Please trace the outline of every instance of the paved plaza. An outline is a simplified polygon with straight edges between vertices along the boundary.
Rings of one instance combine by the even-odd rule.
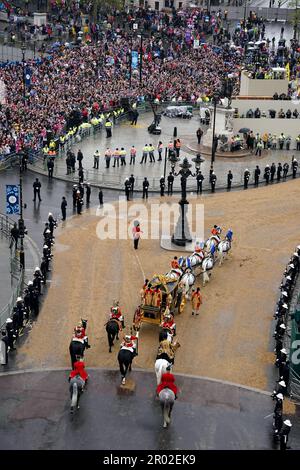
[[[125,179],[133,173],[136,179],[135,189],[141,190],[144,177],[147,176],[150,183],[149,190],[159,191],[159,180],[164,173],[164,151],[162,161],[158,162],[157,143],[162,140],[164,147],[173,139],[174,127],[177,127],[177,136],[182,142],[182,148],[180,153],[181,161],[186,156],[192,165],[192,169],[195,173],[195,166],[191,159],[196,156],[196,152],[192,152],[189,147],[195,148],[196,132],[200,125],[199,111],[194,109],[194,117],[190,120],[163,117],[161,122],[162,134],[158,136],[148,134],[147,128],[153,119],[153,114],[149,112],[140,115],[137,126],[132,126],[128,120],[124,120],[113,128],[112,138],[107,139],[104,129],[98,133],[84,139],[79,143],[74,143],[73,150],[76,154],[79,148],[84,153],[83,165],[85,176],[85,180],[95,185],[108,188],[123,189]],[[292,156],[300,157],[300,152],[293,149],[289,151],[274,150],[264,151],[261,157],[251,155],[241,158],[216,157],[214,168],[217,178],[216,188],[225,188],[227,183],[227,175],[229,168],[233,174],[232,187],[242,186],[244,172],[247,167],[250,171],[252,184],[254,170],[257,164],[263,170],[266,165],[275,162],[275,164],[287,162],[291,164]],[[112,149],[124,147],[127,151],[126,166],[113,167],[113,158],[111,159],[110,168],[106,169],[104,154],[107,147]],[[77,170],[74,177],[66,175],[66,169],[65,156],[57,157],[53,176],[78,183]],[[205,160],[200,167],[205,179],[202,186],[205,190],[210,189],[209,180],[209,172],[211,164],[211,156],[201,153]],[[151,143],[155,148],[155,163],[150,163],[148,158],[147,163],[140,164],[143,145]],[[34,165],[33,169],[47,175],[46,164],[40,160]],[[97,149],[100,153],[99,170],[93,170],[93,155]],[[133,144],[137,150],[136,165],[130,165],[130,149]],[[191,191],[195,191],[197,186],[195,178],[188,178],[187,188]],[[180,191],[180,178],[175,178],[174,189]],[[167,160],[166,175],[171,171],[171,164]],[[261,183],[264,184],[262,170]],[[180,169],[177,163],[175,171]]]
[[[29,449],[44,450],[121,450],[125,447],[121,429],[131,429],[126,434],[126,450],[133,450],[247,450],[266,450],[275,448],[270,431],[273,404],[268,394],[224,383],[178,375],[177,380],[180,391],[178,399],[174,406],[172,421],[168,430],[163,429],[160,407],[154,395],[155,383],[154,373],[134,371],[130,374],[136,383],[136,391],[134,395],[118,395],[119,374],[115,371],[94,369],[88,369],[90,380],[86,391],[81,399],[81,408],[74,416],[70,415],[69,406],[67,372],[62,370],[54,371],[44,371],[0,376],[0,399],[2,404],[0,414],[0,450],[25,450]],[[299,447],[299,428],[296,424],[290,444],[294,449]]]

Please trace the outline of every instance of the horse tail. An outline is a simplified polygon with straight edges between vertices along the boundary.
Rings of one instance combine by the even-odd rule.
[[[78,396],[78,386],[76,382],[74,382],[72,389],[71,406],[71,411],[73,411],[77,404]]]

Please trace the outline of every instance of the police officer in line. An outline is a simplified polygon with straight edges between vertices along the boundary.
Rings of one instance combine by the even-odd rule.
[[[174,176],[172,173],[169,173],[167,180],[168,182],[168,196],[173,194],[173,190]]]
[[[130,183],[128,178],[126,178],[124,183],[125,189],[125,193],[127,201],[129,201],[130,191]]]
[[[160,196],[164,196],[165,194],[164,195],[165,189],[165,179],[163,175],[162,175],[160,179]]]
[[[279,434],[280,438],[280,450],[284,451],[291,448],[288,446],[287,445],[288,441],[288,437],[292,426],[291,420],[287,419],[283,422],[283,425],[281,429]]]
[[[297,170],[298,166],[298,162],[297,161],[294,157],[293,155],[292,164],[292,172],[293,178],[296,178]]]
[[[202,185],[204,178],[204,176],[203,176],[201,171],[199,171],[196,177],[197,183],[197,194],[201,193],[199,194],[201,195],[202,193]]]
[[[77,195],[76,204],[77,214],[80,215],[81,213],[83,202],[83,200],[79,190],[77,191]]]
[[[65,196],[63,196],[62,199],[61,205],[62,219],[63,221],[66,220],[66,212],[67,202]]]
[[[214,193],[215,191],[215,189],[217,177],[214,172],[214,170],[211,175],[211,192]]]
[[[254,180],[255,186],[258,186],[259,182],[259,178],[261,173],[261,171],[258,165],[257,165],[254,172]]]
[[[284,163],[283,168],[283,179],[286,179],[289,169],[289,165],[286,161],[286,163]]]
[[[50,180],[53,176],[54,164],[54,159],[52,158],[50,158],[47,163],[48,173],[48,177]]]
[[[247,189],[248,187],[248,185],[250,177],[250,172],[247,168],[244,173],[244,189]]]
[[[280,181],[281,179],[281,174],[283,170],[283,168],[280,162],[279,161],[277,168],[277,181]]]
[[[99,200],[99,205],[102,206],[103,204],[103,192],[101,188],[99,188],[98,198]]]
[[[133,198],[134,185],[135,183],[135,178],[133,174],[132,173],[129,179],[130,187],[130,191]]]
[[[148,177],[145,177],[143,183],[143,199],[148,199],[148,194],[149,182],[147,178]]]
[[[266,184],[269,184],[270,174],[270,169],[269,165],[266,165],[264,172],[264,178],[266,182]]]
[[[76,206],[77,198],[77,185],[73,185],[72,194],[73,201],[73,205],[74,207]]]
[[[276,172],[276,166],[274,162],[271,164],[270,171],[270,181],[272,182],[274,181],[274,177]]]
[[[232,183],[233,175],[231,171],[232,170],[229,170],[227,176],[227,190],[230,191]]]
[[[86,205],[89,205],[90,203],[91,192],[91,188],[90,183],[86,183]]]

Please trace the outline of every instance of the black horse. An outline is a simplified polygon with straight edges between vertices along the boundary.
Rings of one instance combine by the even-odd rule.
[[[172,331],[170,329],[166,328],[160,328],[159,333],[159,342],[160,342],[164,340],[168,339],[168,337],[171,333],[172,336]]]
[[[69,350],[71,358],[72,369],[74,369],[74,364],[79,358],[83,358],[84,356],[84,352],[86,348],[86,346],[85,342],[78,341],[73,339],[70,343]]]
[[[113,320],[109,320],[106,324],[106,329],[108,340],[109,348],[109,352],[112,352],[111,349],[114,344],[115,337],[118,341],[119,338],[118,336],[119,330],[119,326],[117,321]]]
[[[124,349],[120,349],[119,353],[118,354],[118,359],[120,370],[120,371],[122,378],[122,384],[125,384],[126,380],[126,375],[128,370],[131,371],[131,367],[133,359],[137,354],[138,353],[133,352],[133,354],[130,350]]]

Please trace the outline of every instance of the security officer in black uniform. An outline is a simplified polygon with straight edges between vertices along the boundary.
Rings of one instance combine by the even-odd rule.
[[[148,199],[148,194],[149,182],[147,178],[148,177],[145,177],[143,183],[143,199]]]
[[[232,180],[233,179],[233,175],[231,171],[232,170],[229,170],[227,176],[227,190],[229,191],[231,190]]]
[[[204,176],[203,176],[201,171],[200,170],[196,177],[197,183],[197,193],[198,195],[200,192],[200,196],[202,193],[202,185],[204,178]]]
[[[257,165],[254,171],[254,178],[255,186],[258,186],[259,182],[259,178],[261,173],[261,171],[258,165]]]
[[[276,172],[276,166],[274,162],[271,164],[270,173],[270,179],[272,183],[274,181],[274,177]]]
[[[248,185],[250,177],[250,172],[247,168],[244,173],[244,189],[247,189],[248,187]]]
[[[168,196],[173,194],[173,187],[174,177],[172,173],[169,173],[169,175],[167,179],[168,183]]]
[[[132,173],[129,179],[130,187],[130,191],[133,198],[133,194],[134,188],[135,178],[133,174]]]
[[[160,181],[160,195],[163,196],[164,196],[165,186],[165,180],[164,176],[161,176]]]
[[[297,169],[298,167],[298,163],[296,159],[295,159],[293,155],[292,166],[292,172],[293,178],[296,178]]]
[[[86,183],[86,204],[88,205],[90,204],[91,188],[89,183]]]
[[[270,169],[269,165],[266,165],[264,172],[264,178],[266,182],[266,184],[269,184],[270,174]]]
[[[129,201],[130,191],[130,182],[128,178],[127,177],[124,183],[125,187],[125,193],[127,201]]]

